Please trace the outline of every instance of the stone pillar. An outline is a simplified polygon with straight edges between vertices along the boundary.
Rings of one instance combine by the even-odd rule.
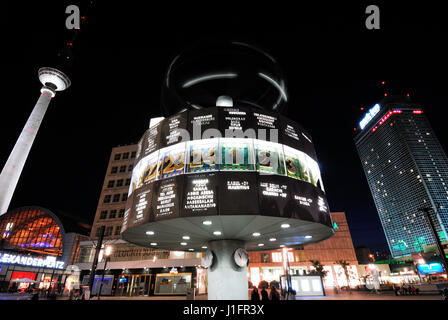
[[[233,254],[237,248],[245,248],[245,244],[244,241],[234,240],[218,240],[214,241],[210,241],[208,247],[213,253],[213,263],[208,269],[208,300],[248,300],[248,286],[247,267],[240,267],[235,264]]]

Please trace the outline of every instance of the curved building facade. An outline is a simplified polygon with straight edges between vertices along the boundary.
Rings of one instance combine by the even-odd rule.
[[[81,222],[76,218],[63,213],[55,214],[50,210],[36,206],[28,206],[11,210],[0,217],[0,274],[1,290],[7,290],[14,291],[28,288],[32,283],[32,287],[49,288],[61,291],[67,280],[66,268],[74,263],[79,250],[79,241],[85,238],[88,233],[90,226]]]

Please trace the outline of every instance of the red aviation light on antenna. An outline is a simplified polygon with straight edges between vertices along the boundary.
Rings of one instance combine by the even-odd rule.
[[[384,93],[384,96],[387,96],[387,93]]]
[[[413,113],[416,114],[421,114],[424,112],[421,110],[413,110]]]
[[[384,85],[385,85],[385,81],[382,81],[381,84]]]

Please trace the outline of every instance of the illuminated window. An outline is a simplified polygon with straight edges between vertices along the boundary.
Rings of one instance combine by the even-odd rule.
[[[101,226],[100,226],[96,229],[95,234],[95,236],[98,237],[102,236],[101,235]]]
[[[109,218],[112,219],[116,218],[116,216],[117,210],[115,209],[113,210],[111,210],[109,214]]]
[[[104,236],[108,236],[112,235],[113,227],[114,226],[109,226],[107,227],[106,227]]]
[[[106,219],[107,217],[107,210],[104,210],[100,212],[100,219]]]
[[[288,261],[290,262],[294,262],[294,256],[293,252],[288,251],[290,252],[286,253],[288,254]]]
[[[273,252],[272,255],[272,261],[275,262],[282,262],[282,253],[280,252]]]
[[[261,262],[266,263],[267,263],[271,262],[269,253],[261,253]]]

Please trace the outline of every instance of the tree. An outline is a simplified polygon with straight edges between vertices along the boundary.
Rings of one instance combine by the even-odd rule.
[[[342,266],[347,280],[348,288],[350,291],[350,282],[349,271],[348,269],[349,263],[344,260],[338,260],[334,262],[336,263],[334,264],[340,265]]]
[[[309,260],[314,268],[315,269],[314,272],[312,271],[311,273],[314,273],[324,278],[328,272],[329,271],[324,270],[324,266],[321,264],[319,260]]]

